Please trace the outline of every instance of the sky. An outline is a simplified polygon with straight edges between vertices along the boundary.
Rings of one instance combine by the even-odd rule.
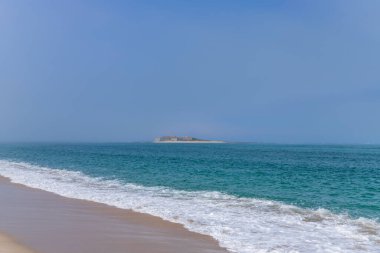
[[[176,0],[156,1],[138,0],[134,1],[66,0],[0,0],[0,142],[58,141],[71,142],[108,142],[151,141],[155,136],[170,135],[187,135],[201,138],[276,143],[380,143],[380,5],[380,1],[374,0],[359,1],[355,0],[248,0]]]

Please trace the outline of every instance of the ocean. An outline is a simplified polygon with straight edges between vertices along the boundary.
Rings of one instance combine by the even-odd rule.
[[[166,220],[182,224],[189,230],[212,236],[224,247],[233,252],[245,253],[316,252],[380,252],[380,146],[366,145],[300,145],[222,144],[164,144],[142,143],[110,144],[0,144],[0,175],[8,177],[14,182],[56,193],[67,197],[94,201],[161,217]]]

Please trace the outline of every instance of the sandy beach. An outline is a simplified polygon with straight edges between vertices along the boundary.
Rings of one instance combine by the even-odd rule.
[[[219,247],[216,241],[210,237],[188,231],[181,225],[165,221],[159,218],[92,202],[66,198],[47,192],[12,183],[7,178],[0,178],[0,201],[1,205],[0,212],[0,253],[65,253],[69,252],[96,253],[110,252],[117,253],[173,252],[227,253],[227,251]]]
[[[12,238],[4,234],[1,234],[0,232],[0,253],[33,253],[33,251],[23,246],[18,243]]]

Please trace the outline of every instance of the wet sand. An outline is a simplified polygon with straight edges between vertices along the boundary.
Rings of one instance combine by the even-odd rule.
[[[38,253],[103,253],[107,252],[118,253],[188,253],[192,252],[203,253],[228,253],[225,249],[220,248],[215,240],[210,237],[188,231],[181,225],[165,221],[160,218],[117,208],[97,203],[67,198],[51,193],[12,183],[7,179],[0,177],[0,231],[7,233],[7,237],[0,237],[0,248],[7,244],[12,245],[20,251],[4,251],[8,253],[29,253],[28,248]],[[16,238],[18,243],[25,245],[26,249],[17,245],[9,236]]]

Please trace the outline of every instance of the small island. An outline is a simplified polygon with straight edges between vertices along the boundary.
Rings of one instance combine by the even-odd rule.
[[[208,140],[200,139],[192,137],[186,136],[182,137],[176,136],[161,136],[163,137],[158,137],[154,139],[154,143],[225,143],[224,141],[218,140]]]

